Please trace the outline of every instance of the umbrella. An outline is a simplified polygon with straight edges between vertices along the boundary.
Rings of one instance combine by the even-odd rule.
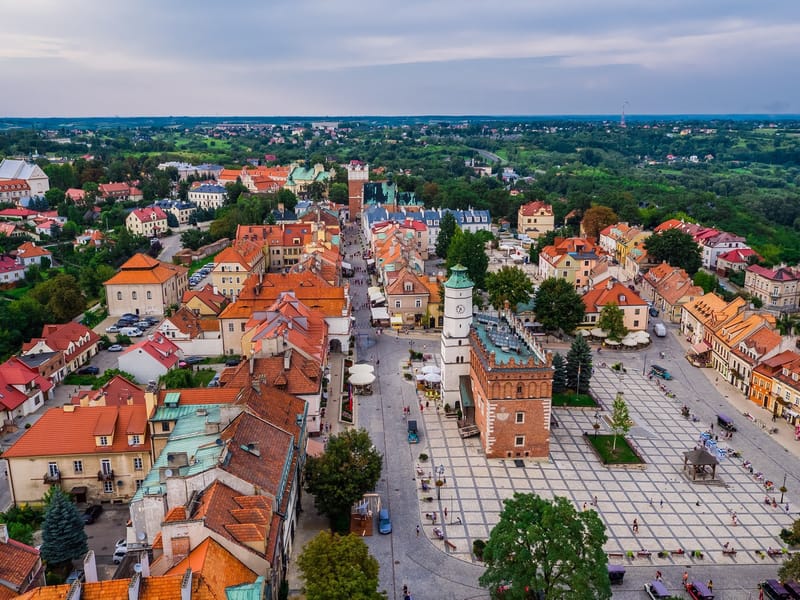
[[[598,338],[606,338],[609,334],[603,330],[599,328],[593,328],[591,331],[591,336]]]
[[[588,337],[592,335],[590,330],[585,329],[577,331],[578,335],[585,337]]]
[[[422,373],[418,373],[416,376],[416,381],[424,381],[426,376],[426,374]]]
[[[615,340],[609,339],[604,342],[606,346],[616,346],[620,344],[621,343]]]
[[[422,367],[421,372],[425,374],[434,373],[439,374],[441,373],[441,369],[437,366],[433,365],[427,365],[427,366]]]
[[[627,347],[634,347],[638,345],[638,344],[637,340],[627,338],[622,340],[622,344]]]
[[[425,375],[424,379],[426,382],[433,383],[440,383],[441,381],[441,375],[436,373],[429,373]]]
[[[372,384],[376,378],[374,374],[365,372],[358,372],[350,376],[349,382],[353,385],[358,386],[363,386]]]
[[[353,366],[348,369],[350,375],[355,375],[359,373],[371,374],[375,371],[371,364],[357,364]]]

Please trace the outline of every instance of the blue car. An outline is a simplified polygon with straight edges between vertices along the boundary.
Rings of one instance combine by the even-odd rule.
[[[392,531],[392,527],[390,518],[389,509],[384,508],[379,511],[379,533],[384,534],[390,534]]]

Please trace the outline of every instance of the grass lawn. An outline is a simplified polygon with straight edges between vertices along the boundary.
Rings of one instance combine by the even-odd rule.
[[[195,383],[195,387],[206,387],[216,373],[216,371],[212,369],[200,369],[193,374],[193,382]]]
[[[570,391],[560,393],[554,393],[552,397],[552,406],[571,407],[596,407],[597,405],[596,401],[588,394],[576,394]]]
[[[210,262],[215,262],[216,257],[222,250],[209,256],[203,259],[195,261],[189,266],[189,270],[188,274],[191,275],[197,271],[201,268],[206,264]]]
[[[594,432],[585,437],[596,450],[605,464],[642,464],[645,462],[636,455],[624,437],[619,435],[616,440],[616,450],[612,453],[612,447],[614,440],[614,435],[594,435]]]

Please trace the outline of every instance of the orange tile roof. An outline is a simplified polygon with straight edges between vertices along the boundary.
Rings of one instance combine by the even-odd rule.
[[[6,543],[0,543],[0,581],[10,583],[17,587],[27,585],[29,576],[36,574],[37,566],[40,559],[39,551],[28,545],[10,538]],[[4,589],[1,584],[0,589]]]
[[[206,284],[206,286],[199,290],[189,290],[184,292],[181,303],[184,305],[188,304],[192,299],[197,299],[209,308],[213,313],[218,314],[230,301],[224,296],[214,292],[214,287],[210,284]]]
[[[50,408],[2,455],[7,458],[15,458],[41,456],[57,456],[83,454],[103,454],[127,452],[140,452],[147,447],[149,437],[147,423],[146,407],[142,404],[119,406],[103,406],[85,407],[71,405],[67,411],[63,408]],[[109,424],[113,425],[108,433],[113,433],[112,444],[105,446],[96,446],[95,435],[106,435],[95,431],[109,431]],[[128,444],[128,432],[140,435],[141,444],[134,446]]]
[[[164,519],[164,522],[184,521],[187,520],[187,515],[185,506],[176,506],[169,510],[167,514]]]
[[[292,292],[284,292],[266,312],[253,315],[253,321],[258,320],[253,325],[255,329],[252,338],[253,350],[257,355],[261,353],[263,341],[284,338],[291,346],[323,363],[325,358],[328,341],[327,337],[328,326],[324,319],[324,315],[319,311],[310,309],[296,298]]]
[[[406,294],[421,295],[427,294],[429,290],[422,280],[423,278],[404,267],[396,276],[391,283],[387,284],[385,291],[387,295],[404,295]],[[411,291],[406,291],[404,288],[406,282],[411,283]]]
[[[144,404],[144,389],[120,375],[116,375],[104,385],[96,390],[82,391],[70,398],[72,404],[82,404],[86,406],[95,404],[109,406],[118,406],[130,404]]]
[[[222,388],[200,388],[178,389],[163,389],[159,391],[158,398],[158,405],[162,406],[167,395],[171,393],[179,393],[178,405],[193,405],[212,404],[233,403],[236,399],[240,392],[240,389],[231,387],[224,387]]]
[[[146,338],[127,348],[122,355],[131,355],[145,353],[157,361],[163,366],[168,369],[174,367],[180,360],[179,347],[166,337],[157,333],[152,339]]]
[[[50,251],[44,248],[38,247],[34,242],[27,241],[20,245],[16,250],[16,256],[23,258],[28,258],[40,256],[50,256],[52,255]]]
[[[584,294],[583,299],[587,313],[594,313],[599,312],[606,304],[614,303],[621,308],[629,306],[646,306],[646,302],[638,296],[636,292],[615,281],[602,282]]]
[[[119,272],[104,284],[108,285],[153,284],[161,284],[179,275],[185,275],[189,270],[185,267],[155,260],[145,254],[138,253],[121,266]]]
[[[523,216],[532,216],[540,214],[548,215],[553,215],[553,210],[552,205],[542,201],[533,201],[525,204],[520,207],[520,211]]]
[[[251,379],[262,379],[268,385],[279,389],[293,395],[304,395],[315,394],[320,391],[322,370],[320,363],[306,358],[296,352],[291,352],[289,360],[289,369],[285,369],[284,357],[282,355],[259,358],[251,358],[235,367],[224,370],[220,377],[221,391],[230,389],[239,390],[250,384]],[[253,375],[250,375],[250,366],[252,362]]]
[[[193,573],[201,575],[202,580],[215,599],[222,600],[226,599],[225,590],[229,587],[254,582],[258,575],[246,566],[218,542],[209,537],[192,550],[187,557],[183,559],[167,571],[165,575],[182,575],[187,569],[191,569]]]

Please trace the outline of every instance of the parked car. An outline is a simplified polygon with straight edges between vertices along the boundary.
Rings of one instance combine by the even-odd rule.
[[[140,320],[142,321],[138,321],[133,325],[136,327],[142,330],[146,329],[152,326],[152,325],[149,321],[145,320]]]
[[[143,332],[139,328],[135,327],[125,327],[120,330],[120,334],[130,337],[139,337],[143,335]]]
[[[662,378],[666,380],[671,380],[672,376],[667,369],[659,365],[653,364],[650,369],[650,374]]]
[[[383,507],[379,512],[379,532],[382,534],[390,534],[392,531],[392,527],[391,523],[389,510]]]
[[[121,548],[117,548],[114,553],[112,559],[114,564],[119,564],[123,561],[127,554],[127,550],[126,546]]]
[[[654,326],[654,332],[656,336],[661,337],[665,337],[667,332],[666,333],[666,328],[664,324],[662,323],[656,323]]]
[[[132,326],[135,321],[126,319],[119,319],[115,324],[116,327],[120,329]]]
[[[90,524],[94,523],[102,512],[102,506],[98,504],[94,504],[87,507],[83,515],[83,519],[85,524]]]
[[[115,543],[115,551],[120,549],[123,548],[127,551],[127,540],[123,538],[118,540]]]
[[[105,329],[106,333],[118,333],[120,329],[117,325],[111,325]]]
[[[119,318],[124,319],[132,320],[135,321],[140,319],[139,315],[131,313],[125,313]]]
[[[226,359],[225,365],[228,366],[235,366],[239,364],[241,359],[237,358],[231,358],[227,360]]]
[[[79,375],[97,375],[100,371],[98,367],[89,365],[91,366],[86,366],[79,369],[78,372]]]
[[[203,357],[197,356],[189,356],[184,359],[187,364],[192,365],[201,363],[203,361]]]
[[[123,346],[119,344],[114,344],[110,346],[106,349],[110,352],[119,352],[123,351]]]
[[[85,577],[84,569],[75,569],[66,577],[65,583],[70,585],[76,581],[84,581]]]

